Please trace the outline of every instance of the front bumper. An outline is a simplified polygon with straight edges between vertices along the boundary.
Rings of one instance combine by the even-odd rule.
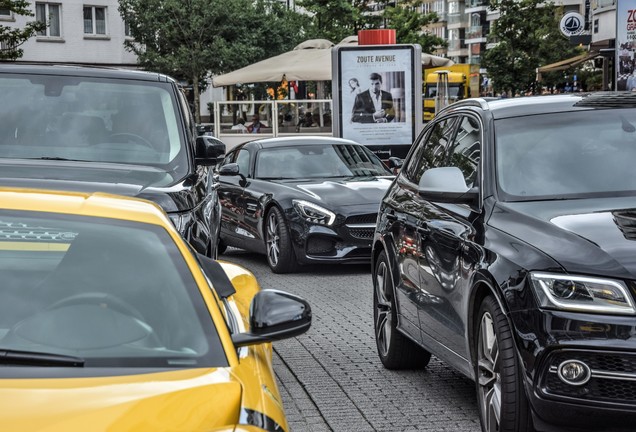
[[[370,262],[372,241],[375,229],[375,220],[378,216],[374,213],[347,217],[345,222],[332,226],[310,224],[298,219],[292,222],[292,240],[298,262],[303,264],[322,263],[345,263],[354,264]]]
[[[635,431],[636,425],[636,318],[542,310],[515,312],[510,315],[516,332],[516,341],[525,370],[526,388],[532,408],[535,427],[540,431]],[[578,385],[568,384],[558,375],[558,365],[571,360],[582,362],[589,367],[591,376],[586,383]]]

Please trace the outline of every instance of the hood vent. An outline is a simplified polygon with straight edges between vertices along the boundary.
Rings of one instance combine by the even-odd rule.
[[[615,222],[623,234],[626,239],[631,240],[636,240],[636,209],[631,209],[627,210],[623,210],[617,211],[612,212]]]

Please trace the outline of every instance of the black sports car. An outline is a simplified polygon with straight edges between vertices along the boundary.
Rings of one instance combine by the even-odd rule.
[[[273,272],[282,273],[294,271],[298,264],[317,263],[369,263],[372,238],[380,202],[394,177],[380,159],[364,146],[352,141],[332,137],[300,136],[256,140],[242,144],[227,154],[219,170],[220,181],[219,196],[222,208],[220,252],[228,245],[265,254]]]

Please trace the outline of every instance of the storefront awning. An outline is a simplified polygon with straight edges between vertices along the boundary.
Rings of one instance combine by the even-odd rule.
[[[577,65],[587,60],[589,60],[599,55],[599,53],[595,51],[589,51],[591,52],[584,53],[577,56],[546,65],[537,68],[537,72],[538,80],[540,80],[540,75],[541,73],[557,71],[561,70],[565,70],[569,68]]]

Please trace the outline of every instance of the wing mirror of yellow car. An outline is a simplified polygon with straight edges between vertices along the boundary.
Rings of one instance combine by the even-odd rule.
[[[308,302],[301,298],[292,294],[281,291],[268,289],[259,291],[252,300],[250,307],[250,328],[248,332],[232,335],[232,339],[236,347],[244,346],[290,338],[304,333],[310,328],[312,319],[310,306]]]

